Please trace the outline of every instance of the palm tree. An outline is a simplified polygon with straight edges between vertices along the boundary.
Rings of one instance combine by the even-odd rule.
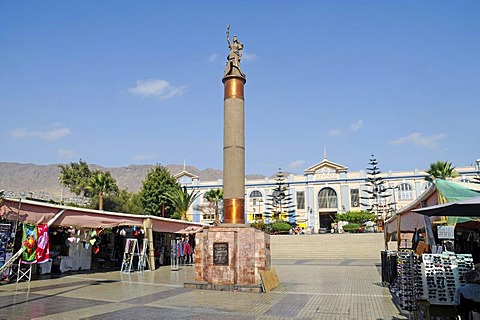
[[[104,194],[115,193],[119,191],[115,180],[109,172],[95,171],[92,176],[88,182],[86,189],[93,194],[98,194],[99,202],[99,210],[103,210],[103,198]]]
[[[215,207],[215,217],[214,222],[217,226],[219,223],[219,203],[224,200],[223,199],[223,189],[212,189],[205,193],[204,198],[208,201],[214,203]]]
[[[441,179],[445,180],[449,178],[454,178],[459,176],[460,175],[456,172],[455,167],[452,167],[452,163],[450,163],[446,161],[438,161],[430,164],[430,168],[425,172],[429,175],[424,179],[431,182],[432,182],[436,179]]]
[[[190,193],[188,193],[187,189],[184,185],[183,188],[179,187],[165,194],[164,198],[170,201],[176,209],[176,210],[181,216],[181,220],[187,220],[187,212],[189,208],[193,203],[199,196],[199,192],[194,190]]]

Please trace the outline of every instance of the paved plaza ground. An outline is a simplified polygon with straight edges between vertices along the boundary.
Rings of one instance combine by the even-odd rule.
[[[184,289],[182,283],[194,280],[194,266],[182,266],[179,271],[171,271],[168,265],[151,272],[124,274],[117,271],[66,275],[61,277],[0,285],[0,319],[181,319],[375,319],[404,319],[395,306],[388,288],[381,286],[380,261],[374,260],[273,260],[273,266],[277,272],[281,285],[269,293],[248,293]]]

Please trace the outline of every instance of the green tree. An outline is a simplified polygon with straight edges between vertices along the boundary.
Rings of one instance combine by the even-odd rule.
[[[214,204],[215,208],[215,215],[214,222],[217,226],[219,223],[220,209],[220,205],[223,201],[223,189],[212,189],[207,192],[206,192],[204,196],[205,200]]]
[[[292,227],[289,223],[282,221],[276,221],[278,222],[274,222],[271,226],[271,230],[270,232],[274,234],[288,234]]]
[[[342,213],[338,213],[336,214],[334,219],[336,222],[341,221],[347,221],[345,222],[361,225],[363,226],[366,222],[370,221],[374,221],[376,220],[376,216],[372,213],[367,211],[348,211],[350,212]]]
[[[272,194],[267,196],[266,208],[267,212],[266,214],[269,218],[273,218],[274,221],[279,221],[281,214],[285,214],[289,219],[290,222],[294,222],[295,213],[295,209],[291,195],[287,184],[285,181],[285,177],[283,173],[280,168],[276,175],[276,185],[273,189]]]
[[[113,212],[118,212],[134,214],[142,214],[144,213],[140,197],[138,193],[131,193],[124,189],[120,189],[118,193],[112,194],[105,194],[103,197],[103,210]],[[99,200],[97,196],[91,200],[90,207],[97,209],[99,205]]]
[[[342,227],[345,232],[351,232],[355,233],[359,232],[360,226],[359,224],[355,223],[349,223],[349,224]]]
[[[164,197],[170,201],[176,209],[176,213],[180,213],[181,220],[187,220],[187,212],[189,208],[193,203],[199,196],[199,191],[192,190],[189,194],[185,186],[170,191],[166,193]]]
[[[86,189],[93,194],[98,195],[98,209],[103,211],[103,198],[104,194],[113,194],[118,193],[119,190],[115,180],[111,175],[110,172],[105,172],[97,170],[91,174],[92,175],[89,180]]]
[[[432,182],[436,179],[441,179],[445,180],[449,178],[454,178],[459,176],[460,175],[456,172],[455,167],[452,167],[452,163],[450,163],[446,161],[438,161],[430,164],[430,168],[425,172],[429,175],[424,179],[431,182]]]
[[[141,197],[139,193],[128,193],[128,197],[125,203],[124,204],[123,212],[127,213],[136,214],[143,214],[145,213],[142,205]]]
[[[367,200],[367,202],[361,204],[369,209],[366,210],[369,212],[375,213],[377,225],[379,224],[379,220],[383,222],[383,219],[387,217],[388,213],[392,211],[393,203],[387,203],[386,199],[389,195],[387,193],[387,189],[384,184],[386,184],[384,180],[381,176],[381,172],[379,169],[377,161],[372,154],[369,163],[370,167],[366,168],[367,172],[366,185],[367,188],[362,191],[367,195],[359,197],[363,200]]]
[[[158,164],[152,168],[143,182],[140,194],[142,204],[145,214],[150,215],[169,217],[175,213],[175,208],[170,200],[165,197],[165,194],[179,188],[179,186],[176,180],[163,165]]]
[[[59,178],[61,184],[77,195],[80,195],[88,197],[89,196],[87,188],[90,179],[92,175],[92,173],[89,167],[86,162],[80,159],[78,163],[72,162],[68,165],[59,165],[60,170],[61,170]]]

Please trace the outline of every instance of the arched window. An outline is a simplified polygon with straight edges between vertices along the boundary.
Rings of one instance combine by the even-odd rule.
[[[324,188],[319,192],[318,197],[318,204],[320,209],[329,208],[337,208],[337,195],[335,191],[331,188]]]
[[[250,194],[250,198],[260,198],[262,197],[262,193],[260,191],[256,190],[252,191]]]
[[[432,186],[432,182],[428,181],[424,183],[422,187],[422,192],[427,190]]]
[[[260,205],[261,202],[263,202],[262,196],[263,198],[263,196],[261,192],[257,190],[255,190],[251,192],[249,198],[250,196],[250,204],[254,206],[259,205]]]
[[[285,199],[287,196],[284,191],[274,190],[272,193],[272,203],[274,206],[277,205],[284,204]]]
[[[413,190],[411,185],[407,183],[403,183],[398,185],[398,199],[401,200],[412,200],[413,198]]]

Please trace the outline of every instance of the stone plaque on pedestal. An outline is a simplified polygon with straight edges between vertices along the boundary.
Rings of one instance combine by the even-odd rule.
[[[228,246],[228,242],[217,242],[213,244],[213,264],[216,265],[227,265],[228,267],[229,261]]]

